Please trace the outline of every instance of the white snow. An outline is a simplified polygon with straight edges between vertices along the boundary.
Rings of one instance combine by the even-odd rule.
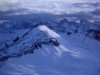
[[[48,33],[48,35],[49,35],[57,39],[61,46],[57,47],[50,45],[42,45],[44,46],[40,49],[35,50],[35,53],[31,55],[31,54],[24,56],[18,59],[14,58],[11,59],[6,62],[2,68],[0,68],[0,74],[3,75],[100,75],[100,58],[99,60],[100,54],[100,42],[98,42],[94,40],[87,38],[86,37],[84,41],[84,36],[80,34],[77,34],[66,37],[67,36],[60,35],[55,32],[51,30],[47,27],[44,24],[42,27],[42,25],[37,28],[41,31],[44,31]],[[41,33],[36,36],[36,34],[39,32],[34,33],[34,29],[33,31],[29,33],[27,37],[25,37],[22,43],[30,41],[30,38],[31,40],[33,36],[36,37],[37,40],[37,36],[41,35]],[[21,47],[23,45],[17,45]],[[30,37],[27,39],[25,38]],[[28,45],[27,43],[26,45]]]
[[[41,25],[40,27],[39,25],[39,29],[43,31],[47,31],[49,35],[55,38],[60,37],[60,35],[51,30],[46,26],[45,25]]]

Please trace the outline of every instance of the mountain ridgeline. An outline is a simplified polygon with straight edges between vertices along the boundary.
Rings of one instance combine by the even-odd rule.
[[[100,21],[88,22],[90,21],[84,20],[80,20],[80,22],[70,21],[66,20],[68,19],[64,19],[58,22],[52,21],[48,22],[38,23],[36,25],[36,23],[21,21],[11,21],[5,22],[1,24],[0,25],[0,33],[12,33],[16,30],[23,29],[31,29],[41,24],[43,24],[47,26],[51,29],[57,32],[64,33],[67,35],[69,35],[77,33],[83,34],[89,38],[90,38],[100,41]]]

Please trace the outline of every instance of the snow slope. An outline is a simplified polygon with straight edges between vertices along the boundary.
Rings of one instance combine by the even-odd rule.
[[[57,40],[60,44],[59,46],[55,46],[51,44],[47,45],[43,45],[42,48],[39,48],[35,50],[34,54],[30,54],[23,56],[22,57],[18,59],[16,58],[12,58],[5,62],[6,63],[2,63],[3,65],[0,69],[0,74],[3,75],[100,75],[100,58],[99,60],[100,54],[99,56],[100,50],[100,46],[99,48],[100,42],[93,40],[92,40],[80,34],[75,34],[67,37],[61,34],[62,35],[60,35],[55,32],[51,30],[46,26],[44,25],[40,25],[36,30],[32,30],[28,35],[21,39],[23,40],[23,41],[16,45],[15,45],[8,50],[12,52],[13,52],[11,48],[13,48],[14,52],[18,50],[15,48],[18,48],[20,50],[19,48],[21,47],[21,48],[25,47],[25,46],[21,44],[24,42],[28,43],[26,42],[30,42],[28,41],[32,42],[28,44],[25,45],[30,47],[30,44],[37,40],[41,38],[42,39],[44,38],[40,36],[43,35],[45,35],[45,38],[50,38],[52,37],[57,39]],[[35,38],[33,42],[32,40],[33,36]],[[39,34],[37,36],[37,34],[39,30]],[[43,33],[44,31],[45,33],[45,34]],[[25,38],[29,37],[28,38],[28,39]],[[38,36],[39,38],[36,37]],[[85,37],[85,41],[84,38],[84,37]]]

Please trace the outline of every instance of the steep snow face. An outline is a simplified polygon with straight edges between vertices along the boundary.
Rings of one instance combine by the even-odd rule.
[[[48,34],[49,35],[55,38],[60,37],[62,37],[60,35],[53,31],[48,28],[47,26],[43,25],[44,26],[39,26],[39,29],[43,31],[46,31]]]
[[[46,26],[45,25],[41,25],[36,28],[29,31],[28,30],[28,34],[20,36],[20,40],[19,40],[12,46],[7,49],[9,52],[13,52],[9,54],[11,54],[14,52],[19,52],[24,53],[22,52],[28,51],[29,53],[30,49],[29,48],[34,47],[30,45],[34,44],[33,45],[42,41],[42,42],[46,43],[41,46],[43,47],[37,47],[39,48],[35,49],[34,54],[29,54],[22,57],[18,59],[16,58],[12,58],[7,61],[4,63],[1,64],[3,65],[0,69],[0,74],[3,75],[92,75],[100,75],[100,58],[99,60],[100,54],[99,56],[100,50],[100,42],[95,41],[88,38],[80,34],[75,34],[67,37],[64,35],[60,35],[50,29]],[[50,37],[51,38],[56,38],[51,40],[55,42],[59,42],[59,46],[55,46],[54,44],[49,42]],[[28,48],[29,49],[26,49],[20,50],[25,47],[28,46]],[[85,37],[85,39],[83,38]]]
[[[44,26],[39,26],[39,29],[48,33],[49,36],[56,38],[59,43],[60,43],[59,48],[63,51],[65,51],[73,53],[78,54],[78,53],[68,49],[69,48],[66,48],[69,43],[61,36],[52,30],[47,27],[48,26],[42,25]],[[60,53],[61,53],[61,52],[60,51]]]

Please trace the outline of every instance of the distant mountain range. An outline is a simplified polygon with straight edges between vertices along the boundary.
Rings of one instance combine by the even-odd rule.
[[[64,19],[58,22],[52,21],[40,23],[46,25],[47,26],[51,29],[57,32],[58,34],[58,32],[62,33],[66,33],[66,35],[70,35],[76,33],[80,33],[86,35],[87,37],[95,39],[100,41],[100,21],[90,22],[86,20],[80,20],[80,22],[70,21],[66,20],[68,19]],[[0,33],[12,33],[16,30],[23,29],[29,29],[33,28],[38,25],[40,24],[38,22],[36,25],[36,23],[21,21],[7,21],[9,22],[5,22],[0,25]]]

